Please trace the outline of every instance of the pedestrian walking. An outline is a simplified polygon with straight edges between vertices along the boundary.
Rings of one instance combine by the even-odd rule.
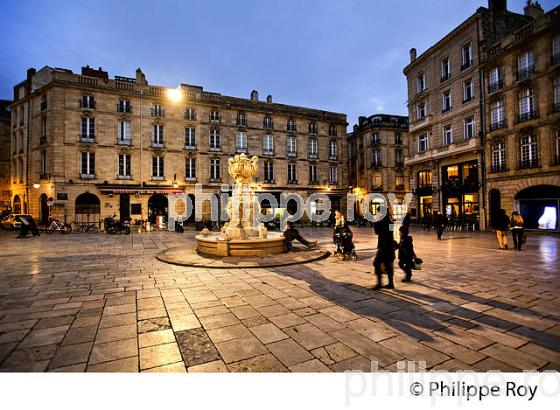
[[[407,212],[404,217],[402,222],[402,226],[404,226],[408,228],[410,227],[411,220],[411,216],[410,212]]]
[[[520,251],[524,242],[524,222],[523,218],[519,212],[514,211],[511,218],[510,223],[510,227],[515,250]]]
[[[446,224],[446,220],[445,216],[439,213],[439,211],[434,211],[433,218],[433,224],[436,231],[437,236],[438,240],[441,240]]]
[[[508,249],[507,238],[507,234],[510,224],[510,220],[506,213],[505,209],[500,209],[496,218],[495,225],[497,237],[498,241],[499,249],[506,250]]]
[[[410,282],[412,277],[412,270],[414,263],[414,258],[416,257],[413,246],[413,238],[409,234],[409,228],[403,225],[399,229],[400,239],[398,252],[399,266],[405,273],[405,278],[402,279],[402,282]]]
[[[377,283],[373,289],[378,290],[382,288],[394,289],[393,277],[394,273],[394,269],[393,265],[395,258],[395,247],[396,243],[393,238],[393,233],[390,228],[390,226],[393,222],[388,212],[382,219],[374,223],[374,230],[378,237],[377,252],[373,262],[374,270],[377,279]],[[382,287],[382,274],[385,273],[388,277],[388,284]]]
[[[430,231],[431,229],[432,221],[432,217],[428,216],[430,215],[425,215],[425,216],[421,218],[422,226],[422,230],[425,231]]]
[[[339,227],[341,228],[345,226],[345,220],[344,216],[341,211],[337,209],[335,212],[335,227]]]

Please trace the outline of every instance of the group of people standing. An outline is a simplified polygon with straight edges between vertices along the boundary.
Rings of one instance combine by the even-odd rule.
[[[393,221],[390,212],[386,212],[388,213],[380,220],[374,223],[374,230],[378,237],[378,241],[377,252],[373,262],[374,270],[377,279],[377,283],[373,289],[378,290],[383,288],[388,289],[394,289],[394,269],[393,265],[396,258],[396,250],[398,250],[399,267],[404,271],[405,277],[401,280],[404,282],[410,282],[412,278],[412,270],[416,256],[413,245],[413,240],[409,232],[410,216],[407,214],[404,219],[402,225],[399,229],[400,240],[396,243],[391,228]],[[382,278],[383,274],[387,275],[388,281],[387,285],[382,286]]]
[[[512,231],[511,232],[515,250],[521,251],[522,246],[525,242],[524,225],[524,220],[520,213],[516,211],[513,212],[511,218],[509,217],[504,209],[500,209],[495,221],[494,226],[496,230],[499,249],[506,250],[508,249],[508,230]]]
[[[383,218],[374,223],[374,231],[378,238],[377,251],[373,262],[374,270],[377,280],[374,290],[384,289],[394,289],[394,262],[397,256],[396,252],[398,249],[398,266],[404,271],[405,275],[402,282],[410,282],[412,278],[412,271],[417,257],[414,251],[413,239],[409,232],[410,214],[406,215],[399,230],[399,242],[395,241],[391,226],[394,222],[390,210]],[[524,219],[518,211],[513,212],[511,218],[507,216],[506,211],[501,209],[495,221],[495,226],[500,249],[508,249],[507,238],[509,229],[511,231],[515,250],[521,251],[522,246],[525,242],[524,229]],[[289,242],[295,238],[310,248],[316,246],[316,241],[306,241],[293,227],[293,223],[288,223],[288,229],[284,234]],[[438,240],[441,240],[446,224],[445,216],[436,211],[433,218],[433,224],[437,234]],[[338,210],[335,217],[335,229],[345,225],[344,215]],[[382,277],[385,273],[389,281],[386,285],[382,285]]]

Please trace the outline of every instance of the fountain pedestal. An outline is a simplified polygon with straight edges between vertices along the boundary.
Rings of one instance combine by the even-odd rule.
[[[269,235],[263,225],[259,223],[257,215],[260,214],[260,206],[252,186],[253,179],[258,173],[258,158],[254,155],[250,160],[244,153],[228,159],[228,173],[236,180],[232,195],[227,204],[227,212],[230,219],[224,226],[220,234],[208,235],[201,234],[196,237],[198,253],[215,256],[258,256],[287,252],[284,238],[281,234]]]
[[[273,254],[278,254],[286,252],[286,248],[284,238],[280,233],[271,237],[265,239],[261,238],[251,239],[233,239],[229,240],[215,236],[196,235],[197,247],[197,253],[214,256],[261,256]]]

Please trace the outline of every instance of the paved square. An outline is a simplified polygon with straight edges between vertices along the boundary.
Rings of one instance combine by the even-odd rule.
[[[413,232],[416,253],[425,260],[423,271],[414,271],[413,282],[405,285],[398,280],[403,274],[396,268],[396,290],[373,291],[372,259],[377,241],[370,228],[354,228],[359,260],[341,262],[330,258],[308,264],[262,269],[214,269],[182,267],[159,262],[154,255],[177,245],[193,244],[194,231],[183,234],[160,232],[127,236],[96,234],[44,235],[36,239],[16,240],[14,233],[0,232],[0,371],[111,371],[116,372],[159,371],[165,372],[280,371],[313,372],[370,370],[372,360],[382,369],[398,370],[400,361],[424,362],[429,370],[560,370],[560,237],[530,235],[525,251],[498,251],[495,236],[490,233],[449,232],[438,242],[433,232]],[[302,229],[304,236],[320,240],[320,245],[332,248],[329,228]]]

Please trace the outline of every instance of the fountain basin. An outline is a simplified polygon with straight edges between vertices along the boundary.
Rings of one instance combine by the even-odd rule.
[[[283,253],[287,251],[284,238],[282,234],[274,233],[269,233],[267,238],[239,239],[233,239],[227,240],[218,234],[210,235],[197,235],[195,238],[197,242],[197,252],[202,255],[219,256],[260,256]]]

